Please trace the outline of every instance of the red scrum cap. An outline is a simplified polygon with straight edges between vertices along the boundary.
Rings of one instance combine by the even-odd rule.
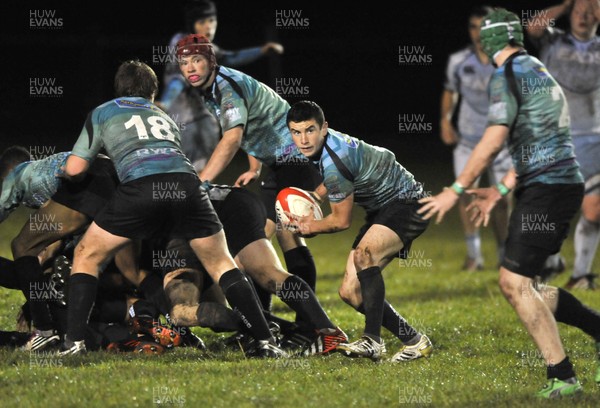
[[[177,42],[176,54],[178,58],[191,55],[201,55],[207,58],[211,69],[213,69],[216,65],[216,58],[213,45],[208,39],[207,37],[196,34],[190,34]]]

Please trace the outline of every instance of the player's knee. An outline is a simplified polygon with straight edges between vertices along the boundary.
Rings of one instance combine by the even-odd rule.
[[[353,261],[355,266],[357,270],[363,270],[375,264],[372,254],[369,247],[360,245],[354,250]]]
[[[513,275],[515,274],[503,272],[503,268],[501,268],[498,282],[500,290],[507,299],[511,300],[519,295],[519,289],[522,284],[522,279],[516,279]]]

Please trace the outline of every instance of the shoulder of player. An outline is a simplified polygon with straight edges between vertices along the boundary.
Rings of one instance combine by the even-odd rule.
[[[475,55],[473,48],[469,46],[467,46],[455,52],[450,54],[448,58],[448,66],[458,66],[465,62],[466,60]]]

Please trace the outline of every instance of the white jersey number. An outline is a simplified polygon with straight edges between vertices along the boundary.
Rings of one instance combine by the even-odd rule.
[[[150,126],[150,132],[155,138],[172,141],[175,141],[175,135],[171,132],[169,123],[159,116],[149,116],[146,120]],[[140,115],[132,115],[131,119],[123,124],[127,130],[134,126],[135,126],[137,133],[139,139],[147,139],[149,138],[147,130],[143,120]]]

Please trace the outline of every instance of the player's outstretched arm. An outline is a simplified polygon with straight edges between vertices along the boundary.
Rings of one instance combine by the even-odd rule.
[[[495,205],[499,201],[515,187],[516,183],[516,172],[513,167],[502,180],[496,185],[491,187],[466,190],[466,193],[473,196],[473,200],[466,208],[467,213],[471,213],[470,218],[472,222],[474,222],[476,227],[480,227],[482,225],[487,226],[490,218],[491,212]]]
[[[213,182],[229,164],[240,147],[243,133],[243,126],[237,126],[224,132],[222,139],[217,145],[207,164],[200,173],[200,179],[203,181],[207,180]]]
[[[491,163],[495,157],[502,148],[509,133],[509,127],[502,125],[492,125],[487,128],[481,140],[473,151],[463,171],[449,189],[445,188],[443,192],[435,196],[425,198],[418,201],[424,205],[416,212],[423,215],[423,219],[429,219],[437,214],[436,223],[440,223],[443,219],[444,215],[455,205],[458,200],[459,196],[465,192],[465,188],[471,185]]]

